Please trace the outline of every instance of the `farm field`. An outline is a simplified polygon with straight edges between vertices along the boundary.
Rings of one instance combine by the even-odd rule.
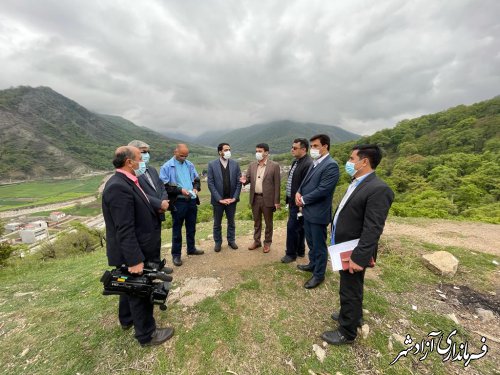
[[[0,211],[4,211],[50,204],[67,201],[84,197],[94,195],[102,181],[104,176],[100,175],[84,179],[64,180],[38,181],[7,185],[0,186]]]

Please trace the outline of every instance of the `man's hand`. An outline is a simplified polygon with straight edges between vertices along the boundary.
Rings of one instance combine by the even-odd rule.
[[[276,210],[278,210],[282,207],[281,206],[279,203],[274,205]]]
[[[186,196],[190,196],[189,192],[185,189],[183,188],[181,191],[182,195]]]
[[[142,274],[144,267],[144,263],[142,262],[138,264],[137,265],[128,267],[128,272],[132,274]]]
[[[163,213],[167,211],[169,206],[169,201],[167,200],[163,200],[161,203],[160,212]]]
[[[245,185],[247,182],[246,176],[242,175],[239,180],[241,184]]]
[[[194,188],[193,189],[192,191],[197,195],[198,195],[198,190]]]
[[[295,196],[295,202],[298,207],[302,207],[303,205],[302,201],[301,200],[302,196],[298,191]]]
[[[360,266],[354,262],[352,260],[349,256],[348,258],[344,258],[343,257],[342,262],[349,262],[349,272],[352,274],[356,272],[360,272],[363,271],[364,268]]]

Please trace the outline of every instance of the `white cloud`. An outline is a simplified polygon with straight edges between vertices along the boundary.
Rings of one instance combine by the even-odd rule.
[[[214,1],[107,1],[5,0],[0,3],[0,89],[19,85],[48,86],[96,112],[121,115],[137,123],[163,132],[174,131],[196,134],[212,129],[228,129],[276,119],[289,119],[334,124],[358,133],[367,134],[393,125],[404,117],[438,111],[451,106],[484,100],[500,93],[500,40],[500,3],[496,0],[439,2],[424,0],[408,2],[396,0],[366,1],[290,1],[280,0]]]

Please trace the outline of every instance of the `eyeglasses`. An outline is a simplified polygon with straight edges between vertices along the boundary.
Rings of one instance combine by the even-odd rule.
[[[144,150],[139,152],[141,152],[141,154],[149,153],[149,151]]]

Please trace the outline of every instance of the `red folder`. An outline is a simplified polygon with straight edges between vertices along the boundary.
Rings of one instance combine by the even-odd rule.
[[[341,252],[340,255],[343,270],[345,271],[349,269],[349,261],[344,261],[344,258],[350,258],[351,254],[352,254],[353,250],[349,250],[347,251]],[[374,268],[373,267],[375,266],[375,261],[373,257],[372,257],[369,262],[368,267]]]

